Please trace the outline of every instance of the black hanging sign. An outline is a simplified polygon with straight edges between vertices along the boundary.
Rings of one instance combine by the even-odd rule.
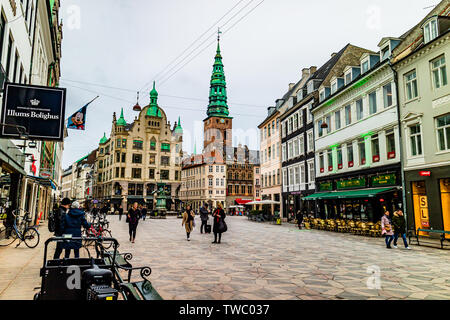
[[[0,138],[4,138],[15,139],[20,138],[23,133],[18,130],[17,126],[26,128],[27,139],[43,141],[63,141],[64,135],[66,88],[59,88],[6,83],[4,91],[2,110],[0,117],[1,122],[0,126]]]

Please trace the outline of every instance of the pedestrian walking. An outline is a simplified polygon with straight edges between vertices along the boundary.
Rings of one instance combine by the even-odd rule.
[[[394,238],[393,247],[397,249],[397,243],[399,236],[401,236],[403,240],[404,245],[406,249],[410,250],[406,236],[406,222],[404,216],[404,215],[401,209],[397,209],[394,213],[393,215],[392,222],[394,229]]]
[[[147,213],[147,209],[144,205],[141,209],[141,215],[144,221],[145,221]]]
[[[202,234],[204,229],[206,234],[207,231],[206,230],[208,223],[209,212],[210,213],[208,209],[208,204],[206,203],[204,203],[203,207],[200,208],[200,216],[202,224],[201,225],[200,230]]]
[[[119,220],[120,222],[123,214],[123,210],[124,211],[122,206],[121,204],[118,210],[119,216]]]
[[[302,228],[303,217],[303,213],[299,210],[297,212],[297,216],[296,216],[298,228],[301,230]]]
[[[138,203],[136,201],[130,209],[129,209],[127,217],[127,221],[129,224],[129,228],[130,242],[135,243],[136,234],[137,228],[141,213],[138,207]]]
[[[190,205],[188,205],[185,212],[183,214],[182,226],[184,226],[186,231],[187,237],[187,241],[190,241],[190,235],[193,230],[194,226],[194,224],[195,212],[192,210]]]
[[[218,203],[217,209],[215,210],[213,214],[214,222],[213,228],[214,236],[214,241],[211,243],[216,243],[220,244],[221,242],[222,233],[226,232],[227,230],[227,226],[225,222],[226,213],[224,211],[221,203]]]
[[[54,217],[54,224],[55,228],[54,235],[56,237],[62,237],[63,233],[62,224],[62,222],[69,210],[71,205],[71,200],[67,198],[64,198],[61,202],[60,206],[59,207],[56,211]],[[55,260],[60,259],[60,256],[63,250],[62,243],[63,242],[57,242],[56,247],[56,248],[53,259]]]
[[[385,237],[386,246],[388,249],[392,249],[391,244],[391,243],[393,239],[393,231],[392,224],[390,218],[390,213],[387,209],[381,220],[382,235],[386,236]]]
[[[62,220],[61,227],[63,235],[70,235],[74,238],[81,238],[81,227],[88,229],[92,225],[88,223],[85,217],[85,211],[81,210],[79,202],[75,201],[71,204],[71,208]],[[65,259],[69,258],[71,250],[73,250],[75,258],[79,258],[79,250],[82,245],[82,240],[65,240],[62,244],[62,248],[65,249]]]

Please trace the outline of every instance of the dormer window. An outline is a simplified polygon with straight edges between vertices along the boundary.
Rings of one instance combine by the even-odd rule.
[[[297,94],[297,101],[301,101],[303,98],[303,89],[300,89]]]
[[[344,77],[345,77],[345,85],[346,85],[352,82],[352,72],[351,70],[347,73],[346,73]]]
[[[314,90],[314,82],[313,80],[309,82],[308,81],[307,88],[307,94],[309,94],[313,92]]]
[[[389,58],[390,54],[390,49],[389,45],[387,46],[381,50],[381,61],[383,61]]]
[[[362,64],[361,68],[362,68],[361,72],[364,73],[368,71],[369,69],[369,61],[368,59],[362,62]]]
[[[325,98],[325,89],[322,89],[321,92],[320,90],[319,99],[321,103]]]
[[[332,83],[331,86],[331,94],[335,93],[337,90],[337,81],[336,81]]]
[[[424,42],[425,44],[433,40],[438,37],[438,27],[437,20],[435,17],[434,19],[428,22],[423,26],[424,38]]]

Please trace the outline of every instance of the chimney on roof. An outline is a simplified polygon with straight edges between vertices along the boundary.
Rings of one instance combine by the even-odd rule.
[[[310,69],[306,68],[303,68],[302,71],[302,79],[305,78],[306,78],[310,76]]]
[[[292,90],[292,89],[295,85],[295,83],[291,83],[290,82],[288,91]]]
[[[313,75],[317,70],[317,66],[311,66],[309,70],[310,70],[310,75]]]

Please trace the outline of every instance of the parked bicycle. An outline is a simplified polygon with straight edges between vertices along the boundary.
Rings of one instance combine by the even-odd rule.
[[[28,227],[32,220],[29,216],[29,212],[25,212],[24,216],[22,217],[13,209],[12,214],[14,217],[14,222],[12,228],[7,228],[0,233],[0,247],[8,246],[15,242],[18,238],[21,241],[16,245],[16,249],[23,241],[28,248],[34,248],[38,246],[40,239],[40,235],[36,227]]]
[[[104,239],[105,238],[112,238],[111,232],[112,231],[108,230],[109,222],[105,219],[92,224],[90,229],[85,229],[83,232],[83,237],[90,238]],[[93,241],[86,241],[84,245],[82,246],[90,246],[95,242]],[[112,246],[112,242],[108,242],[103,246],[107,249],[108,249]]]

